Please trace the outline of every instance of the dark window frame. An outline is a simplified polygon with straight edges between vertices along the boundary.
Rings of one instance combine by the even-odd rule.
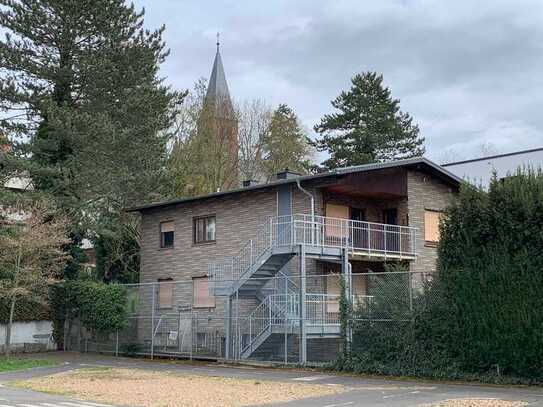
[[[210,215],[199,216],[193,218],[193,244],[198,245],[216,243],[216,232],[217,234],[216,227],[217,223],[215,214],[208,214]],[[214,221],[214,228],[215,226],[214,235],[214,240],[207,240],[207,224],[206,220],[211,219],[211,217]],[[202,233],[203,239],[199,241],[197,228],[200,221],[204,221],[204,227]]]
[[[175,246],[175,224],[174,220],[167,220],[165,221],[161,221],[159,224],[159,245],[161,249],[173,249]],[[173,223],[174,226],[173,231],[167,232],[163,232],[162,229],[162,225],[166,223]],[[172,240],[171,244],[167,245],[165,243],[165,234],[168,233],[172,233]]]

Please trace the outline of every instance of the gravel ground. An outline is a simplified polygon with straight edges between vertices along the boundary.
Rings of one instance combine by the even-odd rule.
[[[431,406],[434,407],[520,407],[528,405],[524,402],[515,401],[511,401],[492,399],[456,399],[454,400],[447,400]]]
[[[286,383],[278,382],[176,374],[177,373],[113,368],[115,369],[87,369],[61,373],[17,383],[18,386],[34,390],[74,396],[78,398],[112,404],[151,407],[175,407],[217,406],[236,407],[286,402],[305,398],[332,395],[347,390],[342,386],[331,386],[310,384]]]

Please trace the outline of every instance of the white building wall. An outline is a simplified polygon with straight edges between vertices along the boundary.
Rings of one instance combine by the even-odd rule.
[[[458,176],[476,185],[481,185],[486,188],[489,184],[494,170],[497,174],[498,178],[502,178],[514,173],[519,167],[543,168],[543,148],[538,149],[528,150],[514,153],[499,155],[473,160],[469,160],[446,164],[442,165],[445,169]]]
[[[31,321],[29,322],[14,322],[12,326],[11,344],[13,351],[26,351],[28,352],[35,351],[56,350],[56,345],[52,337],[53,325],[51,321]],[[0,324],[0,349],[3,350],[6,338],[6,334],[7,324]]]

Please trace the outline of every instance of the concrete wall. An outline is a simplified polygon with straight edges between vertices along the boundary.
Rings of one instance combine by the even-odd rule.
[[[14,322],[12,326],[11,341],[11,348],[13,352],[37,352],[56,349],[56,343],[53,341],[52,336],[53,327],[51,321],[31,321],[29,322]],[[3,353],[6,336],[7,324],[0,324],[0,348]]]

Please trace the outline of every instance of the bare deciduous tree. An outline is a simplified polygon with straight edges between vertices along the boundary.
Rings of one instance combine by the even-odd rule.
[[[46,301],[48,284],[60,276],[64,265],[68,258],[62,247],[70,242],[66,239],[68,223],[66,219],[52,216],[43,205],[35,204],[29,208],[12,208],[17,213],[26,213],[24,221],[0,224],[0,295],[9,300],[10,309],[5,342],[5,355],[9,356],[11,344],[11,335],[13,320],[17,303],[20,299],[25,298],[40,302]]]

